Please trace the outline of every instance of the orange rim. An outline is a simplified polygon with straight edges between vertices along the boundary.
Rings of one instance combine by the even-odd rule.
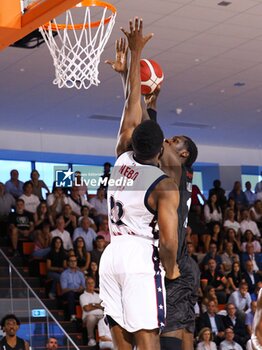
[[[48,29],[51,23],[51,29],[54,31],[58,30],[56,29],[62,30],[66,29],[73,30],[80,30],[84,28],[90,28],[97,27],[100,25],[101,21],[95,21],[97,22],[93,22],[84,24],[65,25],[67,24],[56,24],[56,25],[50,22],[47,23],[41,26],[45,28],[46,29]],[[74,7],[79,7],[80,3],[82,7],[89,7],[94,6],[107,8],[113,13],[111,14],[115,14],[117,10],[116,9],[112,4],[103,1],[95,0],[83,0],[76,6]],[[112,15],[111,15],[104,20],[105,25],[106,24],[111,21]]]

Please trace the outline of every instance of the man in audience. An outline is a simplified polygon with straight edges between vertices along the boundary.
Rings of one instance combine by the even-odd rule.
[[[98,235],[95,240],[95,247],[91,252],[91,259],[89,260],[96,262],[97,266],[99,267],[100,260],[102,255],[104,251],[106,246],[106,242],[103,236]]]
[[[5,235],[7,231],[8,220],[8,216],[11,211],[11,209],[15,207],[16,203],[14,198],[11,194],[6,192],[5,190],[5,186],[1,181],[0,183],[0,235]]]
[[[251,189],[251,183],[252,182],[248,181],[245,184],[245,189],[246,187],[245,193],[244,191],[247,200],[248,202],[249,207],[254,204],[254,203],[256,199],[256,195]]]
[[[245,319],[236,313],[236,308],[234,304],[228,303],[226,308],[227,312],[227,314],[224,318],[224,322],[225,328],[232,328],[234,332],[235,336],[234,337],[234,341],[238,342],[243,348],[249,338],[249,337],[246,331],[245,323]]]
[[[255,191],[257,198],[257,199],[262,200],[262,180],[258,182],[257,183],[255,187]],[[260,175],[262,176],[262,171]]]
[[[4,332],[5,332],[5,336],[1,339],[0,344],[0,349],[3,350],[11,350],[9,349],[18,350],[29,350],[29,344],[23,339],[18,337],[16,334],[19,329],[20,325],[20,320],[13,314],[8,314],[3,317],[1,321],[1,327]]]
[[[254,235],[258,238],[260,238],[261,235],[257,225],[255,221],[251,220],[250,217],[249,211],[245,209],[241,212],[241,216],[242,220],[240,223],[240,229],[242,236],[243,236],[246,231],[247,230],[251,230]]]
[[[98,323],[103,317],[103,308],[101,305],[102,301],[99,296],[94,290],[95,286],[95,280],[91,277],[86,277],[86,289],[82,295],[80,295],[80,304],[82,308],[83,312],[82,316],[83,324],[86,326],[88,335],[88,346],[95,346],[96,344],[95,338],[95,334],[94,330]]]
[[[217,266],[216,262],[212,257],[208,262],[208,269],[202,274],[201,279],[201,285],[203,292],[208,284],[215,288],[216,294],[218,301],[219,304],[225,304],[226,300],[226,295],[225,291],[226,283],[227,281],[225,277],[222,273],[217,271],[216,266]]]
[[[72,186],[70,190],[70,196],[68,196],[67,200],[69,205],[70,205],[74,214],[78,217],[82,216],[81,215],[81,210],[82,206],[87,206],[90,210],[94,208],[93,207],[84,197],[79,195],[79,188],[76,186]]]
[[[9,224],[9,232],[14,255],[18,255],[17,246],[19,237],[24,238],[30,238],[32,233],[34,229],[33,219],[33,215],[25,210],[24,201],[21,199],[17,199],[16,202],[16,207],[15,212],[9,214],[8,222]]]
[[[241,282],[239,286],[239,290],[237,290],[232,293],[229,298],[228,303],[235,305],[236,309],[242,314],[242,317],[244,312],[250,311],[251,303],[251,297],[249,293],[248,292],[248,286],[246,282]]]
[[[49,337],[47,341],[46,348],[46,350],[57,350],[58,348],[58,343],[57,338],[53,337]]]
[[[239,262],[240,260],[238,255],[233,252],[233,244],[230,242],[226,242],[225,247],[225,251],[221,256],[222,261],[223,271],[226,276],[231,272],[233,263],[235,262]]]
[[[234,342],[235,333],[234,335],[234,330],[231,328],[227,328],[225,331],[225,340],[220,343],[219,350],[243,350],[243,349],[240,344],[238,344],[235,340]]]
[[[75,241],[78,237],[82,237],[83,238],[85,242],[85,246],[87,251],[90,252],[94,249],[94,242],[97,237],[97,235],[95,231],[90,227],[90,221],[87,217],[83,217],[82,221],[81,222],[81,227],[77,227],[74,231],[73,237],[73,241]]]
[[[33,194],[33,186],[31,182],[32,181],[28,181],[23,184],[23,196],[22,194],[19,198],[23,199],[25,206],[25,210],[33,214],[36,213],[37,208],[40,203],[40,201],[38,197],[37,196]]]
[[[248,285],[248,291],[250,294],[250,295],[254,294],[255,290],[257,286],[257,283],[261,281],[261,277],[258,273],[254,272],[253,261],[249,260],[248,259],[245,263],[245,270],[243,274],[243,278]]]
[[[217,204],[223,209],[225,208],[227,199],[226,201],[225,191],[222,187],[221,189],[221,181],[217,179],[213,181],[213,184],[214,188],[210,189],[209,192],[209,197],[210,199],[213,194],[216,194],[217,198]]]
[[[208,327],[212,332],[214,341],[218,346],[220,343],[224,338],[224,331],[225,329],[222,317],[216,313],[216,303],[213,301],[209,301],[207,307],[207,312],[203,313],[200,317],[199,322],[199,330],[200,330],[205,327]]]
[[[224,228],[226,231],[231,228],[234,229],[237,234],[239,234],[240,229],[240,225],[235,219],[235,214],[233,209],[228,209],[227,212],[226,216],[226,220],[224,222]]]
[[[257,308],[257,301],[252,301],[251,304],[251,312],[250,310],[247,314],[246,312],[245,321],[246,329],[249,336],[250,338],[252,334],[252,326],[254,318],[255,313]]]
[[[63,297],[68,303],[67,308],[70,321],[76,321],[76,317],[75,306],[76,302],[81,294],[85,288],[85,277],[83,273],[78,269],[77,264],[77,260],[76,256],[72,255],[68,257],[68,268],[63,271],[60,277],[60,281],[62,292]]]
[[[94,208],[94,218],[98,226],[104,217],[107,217],[108,213],[108,210],[107,201],[105,197],[105,189],[102,187],[101,187],[97,190],[97,194],[95,197],[91,198],[90,203]]]
[[[216,262],[216,269],[219,271],[221,271],[222,265],[222,260],[221,256],[217,253],[217,247],[216,243],[212,242],[211,242],[209,246],[209,250],[207,254],[205,255],[203,259],[202,264],[204,268],[204,270],[207,270],[208,268],[208,263],[210,259],[214,259]]]
[[[56,229],[52,231],[51,230],[51,234],[52,238],[57,237],[57,236],[61,238],[63,242],[63,246],[66,251],[68,251],[71,249],[73,249],[73,246],[71,238],[69,232],[64,229],[65,227],[65,221],[63,216],[61,215],[59,215],[56,219]]]
[[[5,186],[6,192],[11,194],[16,199],[20,197],[23,193],[23,182],[18,179],[19,175],[18,171],[16,169],[12,169],[14,170],[11,170],[10,175],[11,178],[5,184]]]
[[[67,197],[62,188],[60,187],[54,187],[53,193],[49,194],[47,198],[47,205],[49,208],[54,219],[55,219],[57,215],[62,213],[63,207],[64,205],[68,203]]]
[[[249,260],[253,262],[253,271],[255,272],[259,272],[257,271],[262,270],[262,254],[260,253],[254,253],[254,246],[251,241],[246,244],[246,252],[243,252],[241,255],[242,268],[245,269],[246,260],[247,261]]]

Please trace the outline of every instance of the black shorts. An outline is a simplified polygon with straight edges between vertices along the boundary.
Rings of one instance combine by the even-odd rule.
[[[188,256],[185,256],[178,262],[180,270],[180,277],[174,280],[170,280],[166,279],[165,283],[166,287],[166,300],[167,308],[166,325],[163,331],[163,333],[181,329],[187,329],[188,331],[193,333],[195,328],[195,315],[194,306],[198,299],[198,291],[200,280],[200,274],[198,266],[192,258]]]

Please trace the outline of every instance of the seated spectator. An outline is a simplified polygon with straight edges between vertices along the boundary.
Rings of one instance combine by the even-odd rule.
[[[99,279],[98,266],[96,262],[92,261],[91,260],[90,266],[88,270],[87,276],[88,274],[88,276],[93,278],[95,282],[95,291],[99,293]]]
[[[251,260],[253,263],[253,268],[254,272],[257,272],[262,269],[262,254],[260,253],[254,253],[254,247],[252,243],[247,243],[246,246],[246,252],[243,252],[241,255],[241,262],[243,267],[243,271],[245,269],[245,265],[247,260]]]
[[[81,209],[81,215],[78,219],[78,226],[81,226],[81,222],[84,217],[87,217],[89,219],[90,223],[90,227],[95,231],[97,231],[97,227],[93,219],[89,216],[90,212],[89,208],[86,206],[82,206]]]
[[[238,237],[235,230],[231,228],[229,228],[226,232],[224,239],[225,242],[231,242],[233,245],[233,251],[234,253],[239,255],[241,252],[241,243],[239,235]]]
[[[198,258],[196,254],[194,254],[195,252],[195,248],[192,242],[190,241],[188,241],[187,244],[187,251],[189,256],[198,264]]]
[[[232,328],[229,328],[225,329],[225,340],[220,343],[219,350],[243,350],[242,346],[239,344],[234,340],[235,336],[234,332]]]
[[[214,341],[218,346],[220,343],[224,338],[224,331],[225,329],[222,316],[218,315],[216,312],[216,305],[214,301],[209,301],[208,303],[208,307],[207,312],[204,313],[200,316],[199,321],[199,328],[200,330],[205,327],[208,327],[212,332]]]
[[[228,197],[231,198],[233,198],[235,200],[236,204],[240,210],[248,207],[248,203],[245,195],[243,191],[242,192],[242,187],[240,181],[235,181],[234,186],[231,192],[230,192]]]
[[[105,317],[101,319],[100,319],[98,323],[98,332],[99,348],[102,349],[107,349],[114,350],[114,347],[110,330],[108,323],[106,321]]]
[[[251,185],[250,181],[247,181],[245,184],[245,186],[246,190],[244,191],[248,204],[249,207],[254,204],[254,203],[256,199],[256,195],[251,189],[252,185]]]
[[[81,197],[84,197],[84,199],[88,200],[88,189],[86,184],[82,176],[80,171],[76,171],[75,173],[75,177],[74,182],[78,188],[78,192]]]
[[[77,218],[72,212],[72,210],[69,204],[65,204],[63,208],[62,213],[65,223],[65,228],[69,233],[71,238],[72,238],[75,228],[76,230],[77,224]]]
[[[242,236],[243,236],[246,230],[251,230],[254,235],[259,238],[261,236],[257,225],[256,222],[250,219],[249,211],[247,210],[243,210],[241,213],[242,220],[240,223],[240,229]]]
[[[202,290],[205,290],[206,286],[210,285],[214,287],[216,292],[217,299],[219,304],[225,304],[226,300],[226,296],[225,289],[227,281],[225,277],[222,273],[217,271],[216,266],[216,262],[215,260],[211,258],[208,262],[208,268],[201,276],[201,284]]]
[[[227,314],[224,318],[224,324],[226,329],[231,328],[234,332],[234,341],[240,344],[242,348],[246,346],[245,345],[249,337],[246,331],[245,323],[245,319],[239,315],[238,315],[236,311],[236,307],[232,304],[228,303],[226,307],[227,313]]]
[[[105,189],[102,187],[101,187],[97,190],[97,194],[95,197],[91,198],[90,203],[94,208],[94,218],[97,224],[98,225],[99,225],[103,218],[108,216],[108,210],[107,201],[105,197]]]
[[[217,198],[216,194],[211,194],[213,195],[209,197],[207,202],[204,207],[204,212],[205,222],[208,224],[216,222],[221,223],[222,221],[222,210],[220,206],[219,206],[217,202]]]
[[[91,252],[91,261],[93,261],[97,263],[98,267],[99,267],[100,260],[103,253],[106,247],[106,243],[104,237],[102,236],[97,236],[95,240],[95,247]]]
[[[251,220],[252,220],[256,222],[259,229],[261,230],[262,228],[262,200],[256,200],[254,204],[255,205],[250,208],[250,214]]]
[[[216,194],[217,198],[217,202],[220,207],[220,208],[225,209],[227,200],[226,201],[225,191],[221,186],[221,181],[217,179],[218,180],[214,180],[213,185],[214,186],[213,188],[209,190],[209,197],[210,197],[214,194]]]
[[[228,282],[227,287],[228,291],[229,289],[229,294],[234,291],[238,290],[239,288],[240,283],[243,281],[242,273],[240,269],[240,263],[238,262],[234,262],[232,266],[231,272],[228,274],[227,279]]]
[[[214,243],[210,243],[209,250],[207,254],[204,257],[202,261],[202,265],[204,266],[204,270],[207,270],[208,268],[208,263],[210,259],[214,259],[216,262],[216,267],[218,271],[221,271],[222,267],[222,261],[221,257],[217,252],[217,245]]]
[[[110,243],[111,239],[111,238],[108,225],[108,218],[106,217],[104,218],[103,218],[99,226],[99,229],[97,233],[98,236],[103,236],[105,240],[107,245]]]
[[[33,185],[33,194],[37,196],[41,202],[44,198],[43,199],[42,189],[45,189],[48,195],[50,193],[49,189],[43,180],[39,180],[40,175],[38,171],[37,170],[33,170],[30,175],[31,179],[32,187]]]
[[[47,276],[48,278],[52,280],[52,283],[49,295],[50,300],[51,299],[55,299],[56,295],[56,286],[59,281],[60,283],[60,277],[62,272],[66,269],[67,265],[66,260],[67,259],[65,251],[64,251],[62,239],[59,237],[54,237],[51,242],[51,246],[50,251],[46,258]]]
[[[217,346],[216,345],[212,340],[213,337],[212,336],[211,329],[207,327],[205,327],[201,329],[198,335],[198,338],[199,342],[197,345],[197,346],[196,350],[207,350],[205,349],[212,350],[217,350]]]
[[[62,214],[62,210],[64,205],[68,203],[67,197],[66,195],[61,187],[54,187],[53,193],[49,194],[47,198],[47,205],[54,220],[57,216],[58,215]]]
[[[206,287],[204,291],[201,305],[201,309],[202,313],[206,312],[207,310],[207,306],[209,301],[214,301],[215,305],[216,303],[216,307],[215,311],[217,312],[218,310],[217,305],[218,307],[218,302],[216,294],[215,289],[214,287],[209,285],[209,286]]]
[[[222,226],[218,223],[213,223],[210,228],[211,242],[209,243],[215,243],[217,247],[218,252],[221,253],[223,250],[223,243],[225,234],[223,230],[222,231]]]
[[[81,207],[83,206],[87,206],[90,210],[94,208],[93,207],[84,197],[79,195],[79,190],[77,186],[72,186],[70,190],[70,194],[67,199],[68,201],[68,203],[72,209],[73,214],[80,218],[81,214]]]
[[[31,182],[29,181],[28,181],[24,183],[23,188],[23,194],[18,198],[23,199],[25,207],[25,210],[33,214],[36,213],[37,208],[40,203],[40,201],[38,197],[33,194],[33,187]]]
[[[256,311],[257,305],[257,301],[252,301],[251,304],[251,312],[250,310],[247,314],[246,312],[245,323],[247,332],[250,337],[252,333],[252,328],[254,317]]]
[[[231,229],[235,229],[234,230],[238,236],[240,229],[240,225],[235,219],[235,215],[233,210],[231,209],[230,208],[227,212],[226,217],[224,223],[224,227],[225,231],[226,231],[231,228]]]
[[[45,222],[41,225],[42,229],[39,229],[34,232],[34,246],[33,257],[38,258],[45,258],[50,251],[50,249],[52,238],[50,230],[50,226],[49,222]]]
[[[9,224],[9,232],[12,246],[13,252],[14,255],[18,255],[17,246],[19,237],[20,238],[25,238],[32,239],[32,233],[34,229],[33,219],[33,215],[25,210],[24,201],[21,199],[17,199],[16,202],[16,207],[15,212],[9,214],[8,222]]]
[[[87,271],[90,265],[90,253],[86,251],[84,239],[82,237],[78,237],[74,242],[74,255],[76,256],[77,260],[77,265],[80,270],[84,273],[87,274]]]
[[[47,341],[46,346],[46,350],[57,350],[58,348],[58,341],[56,337],[52,336],[50,336]]]
[[[228,303],[233,304],[239,312],[243,314],[243,313],[248,312],[250,311],[251,303],[251,297],[249,293],[248,292],[248,286],[246,282],[241,282],[239,286],[239,290],[236,291],[231,294],[228,300]]]
[[[18,179],[19,177],[19,173],[16,169],[12,169],[10,173],[10,180],[8,180],[5,184],[5,189],[6,193],[10,193],[15,199],[18,199],[23,193],[23,182]]]
[[[94,249],[94,242],[97,236],[97,235],[94,230],[90,227],[90,221],[88,218],[84,217],[81,222],[81,227],[77,227],[74,232],[73,237],[73,241],[75,241],[78,237],[82,237],[83,238],[85,242],[85,246],[87,251],[90,252]]]
[[[101,305],[102,301],[99,296],[94,290],[95,286],[95,282],[92,277],[87,277],[86,282],[86,288],[83,294],[80,295],[80,304],[82,308],[83,312],[82,316],[83,324],[86,326],[88,335],[88,346],[96,346],[95,335],[94,330],[98,323],[103,317],[103,308]]]
[[[5,187],[5,186],[1,181],[0,183],[0,235],[4,235],[7,231],[8,223],[8,217],[10,213],[12,208],[15,208],[16,203],[15,199],[11,194],[6,192]]]
[[[239,262],[240,260],[238,255],[234,253],[233,252],[233,244],[230,242],[226,242],[225,245],[225,251],[221,256],[222,261],[223,271],[226,276],[231,272],[232,266],[234,262]]]
[[[255,186],[255,193],[258,194],[262,194],[262,180],[260,180]],[[260,175],[262,175],[261,173]]]
[[[207,227],[205,223],[202,218],[201,206],[197,205],[193,206],[191,204],[191,206],[188,217],[188,227],[190,227],[191,231],[191,240],[195,242],[195,246],[199,246],[198,242],[204,245],[204,251],[207,252],[209,247],[209,245],[211,238]]]
[[[262,280],[261,275],[257,274],[259,273],[254,272],[253,261],[249,260],[247,260],[245,264],[245,269],[243,274],[243,278],[247,284],[248,286],[248,291],[250,294],[250,295],[254,294],[257,284]]]
[[[227,214],[229,210],[233,210],[234,214],[234,219],[237,221],[241,220],[240,219],[240,211],[234,199],[232,198],[228,198],[228,199],[224,215],[225,219],[227,216]]]
[[[254,253],[260,253],[261,251],[261,246],[258,240],[255,239],[255,236],[254,236],[252,231],[250,230],[246,230],[244,234],[244,240],[241,246],[241,250],[242,252],[246,252],[246,244],[248,243],[252,243],[254,247]]]
[[[74,256],[70,256],[67,261],[68,263],[68,268],[62,272],[60,278],[60,282],[62,291],[62,295],[65,301],[67,301],[67,307],[68,315],[71,321],[76,321],[76,314],[75,309],[76,301],[78,301],[80,296],[85,288],[85,278],[83,272],[80,271],[77,266],[77,258]]]
[[[40,230],[42,229],[44,224],[47,223],[48,223],[50,227],[54,227],[54,222],[52,216],[49,212],[46,201],[42,201],[38,206],[36,212],[35,214],[34,212],[34,219],[35,229]]]
[[[56,226],[55,230],[51,231],[51,234],[52,238],[53,238],[57,236],[61,238],[63,242],[63,246],[65,250],[66,251],[70,251],[68,250],[73,249],[73,246],[71,238],[69,232],[68,232],[64,229],[65,225],[65,223],[64,219],[62,215],[59,215],[56,219]]]

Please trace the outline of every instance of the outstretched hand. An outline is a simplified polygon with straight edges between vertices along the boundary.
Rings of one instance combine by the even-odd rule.
[[[116,40],[115,49],[116,52],[115,61],[107,60],[104,62],[110,65],[115,71],[119,73],[123,73],[123,74],[127,72],[127,53],[128,47],[125,39],[123,38],[119,38],[121,39]]]
[[[144,101],[145,103],[148,108],[151,107],[155,107],[156,105],[157,99],[160,92],[160,88],[161,88],[159,84],[154,91],[150,94],[146,95],[144,95]]]
[[[129,22],[129,27],[130,31],[129,32],[123,28],[121,28],[122,32],[126,35],[128,41],[128,45],[131,51],[141,51],[148,41],[152,38],[153,34],[154,33],[151,33],[145,36],[143,36],[143,21],[141,18],[140,20],[136,17],[133,22],[131,19]]]

